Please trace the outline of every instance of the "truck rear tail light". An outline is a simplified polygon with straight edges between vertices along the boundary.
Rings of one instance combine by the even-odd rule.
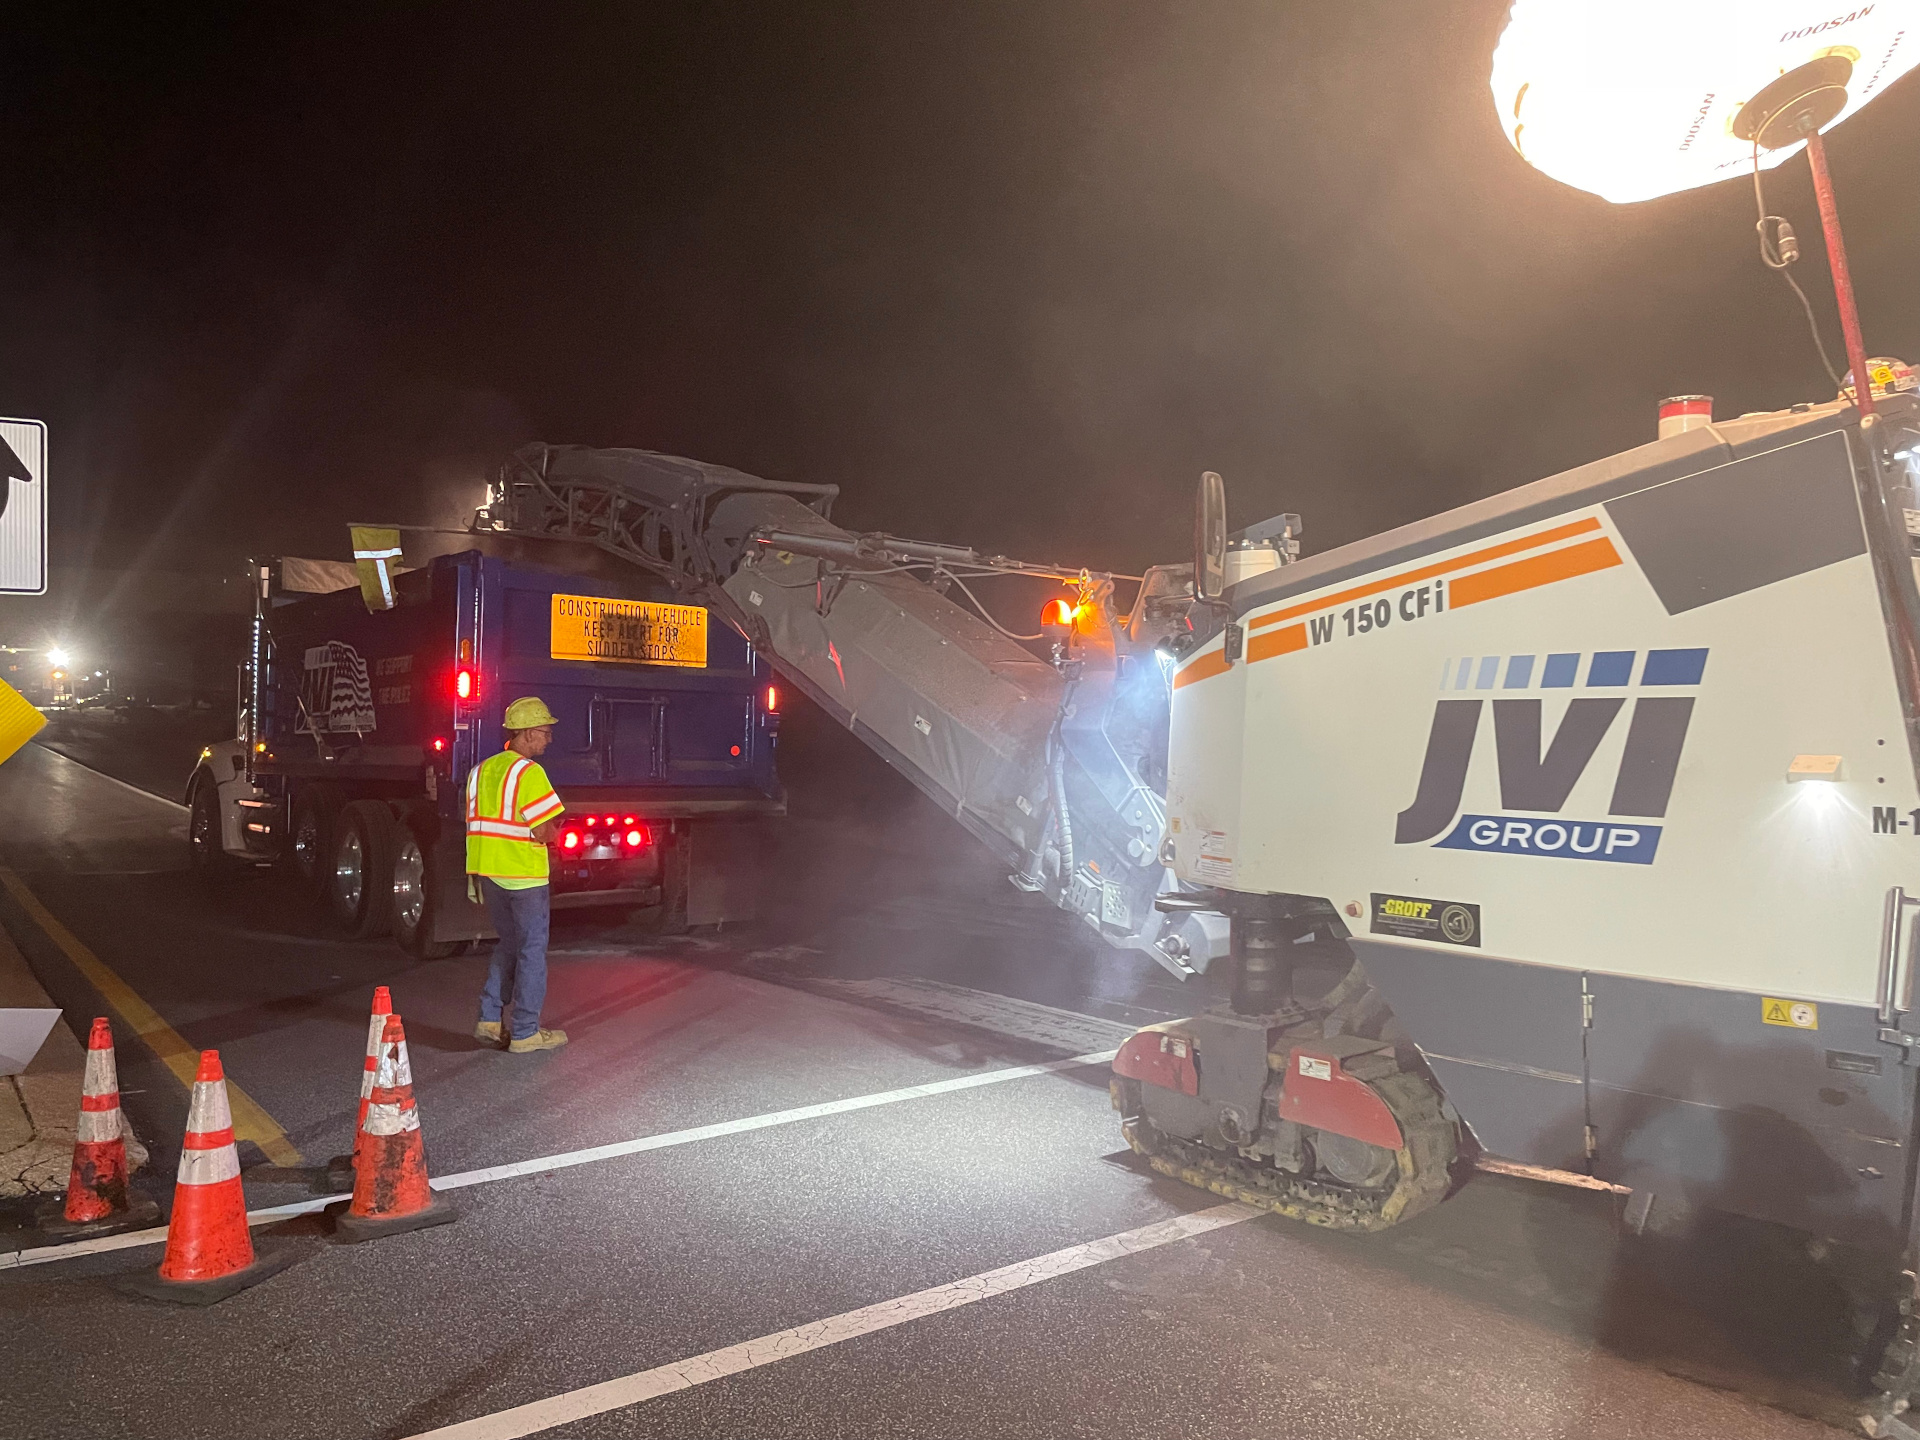
[[[432,742],[432,749],[437,753],[443,753],[446,751],[448,742],[444,737],[435,737]]]
[[[471,667],[463,665],[455,671],[453,688],[456,699],[464,702],[473,700],[477,693],[477,675]]]
[[[628,848],[633,849],[642,848],[648,844],[650,839],[649,833],[645,827],[635,825],[627,830],[623,838]]]
[[[584,821],[585,825],[589,827],[594,827],[597,823],[597,818],[592,816],[587,816]]]
[[[777,713],[779,708],[779,694],[777,686],[769,685],[766,692],[766,709],[768,713]]]
[[[582,841],[578,832],[570,830],[563,833],[561,841],[562,848],[569,850],[577,849]]]

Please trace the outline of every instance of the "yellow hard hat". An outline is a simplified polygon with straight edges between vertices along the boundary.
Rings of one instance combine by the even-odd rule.
[[[529,696],[514,700],[507,707],[503,721],[503,728],[516,731],[558,724],[557,719],[539,697]]]

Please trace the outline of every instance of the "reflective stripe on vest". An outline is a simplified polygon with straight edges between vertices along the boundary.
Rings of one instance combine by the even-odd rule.
[[[533,839],[532,826],[560,812],[562,806],[549,787],[534,805],[538,817],[529,817],[519,802],[522,782],[530,770],[545,777],[532,760],[505,749],[476,766],[469,774],[466,812],[468,873],[511,878],[544,879],[549,873],[547,846]]]

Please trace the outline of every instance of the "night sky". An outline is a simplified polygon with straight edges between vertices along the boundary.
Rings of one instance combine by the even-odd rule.
[[[198,4],[87,18],[76,6],[16,11],[0,56],[2,411],[51,423],[55,564],[217,569],[252,553],[343,554],[347,520],[443,520],[475,502],[486,463],[522,439],[646,446],[843,489],[842,523],[1126,570],[1184,556],[1196,473],[1227,475],[1235,525],[1297,509],[1316,551],[1650,439],[1663,394],[1710,391],[1725,415],[1831,396],[1796,302],[1755,256],[1751,189],[1740,182],[1620,208],[1531,172],[1503,142],[1486,83],[1504,3],[885,4],[288,8]],[[1829,141],[1871,352],[1920,357],[1920,85],[1909,77]],[[1804,158],[1772,177],[1769,197],[1804,240],[1800,274],[1840,350]]]

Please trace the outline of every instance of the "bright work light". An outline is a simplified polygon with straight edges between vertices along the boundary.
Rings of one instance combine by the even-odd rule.
[[[56,647],[49,650],[46,657],[50,665],[56,668],[63,669],[69,665],[71,656],[64,648]]]
[[[1491,86],[1502,129],[1525,161],[1549,176],[1619,204],[1643,200],[1749,174],[1755,147],[1734,135],[1731,123],[1743,104],[1779,75],[1836,51],[1853,62],[1845,105],[1823,128],[1831,130],[1919,63],[1920,0],[1885,0],[1836,6],[1819,15],[1793,0],[1516,0],[1494,55]],[[1762,167],[1776,166],[1801,148],[1796,145],[1759,153]]]

